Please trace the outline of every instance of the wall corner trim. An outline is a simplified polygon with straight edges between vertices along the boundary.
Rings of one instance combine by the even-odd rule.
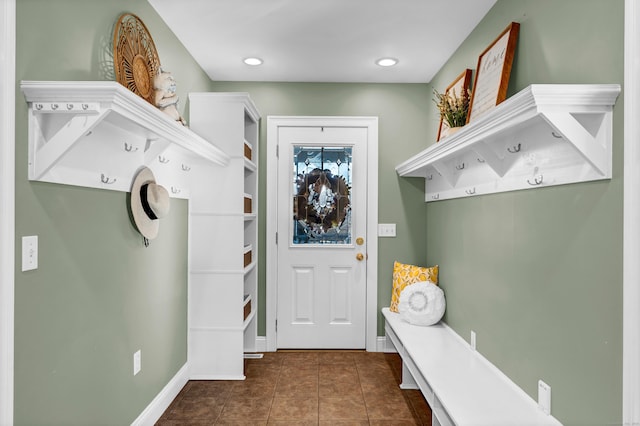
[[[16,0],[5,0],[0,5],[0,67],[0,91],[3,95],[0,105],[0,425],[12,425],[14,421],[14,298],[14,275],[15,209],[15,73],[16,17]]]
[[[635,118],[640,112],[640,64],[637,59],[640,55],[640,6],[636,0],[625,0],[624,67],[624,153],[623,238],[623,312],[622,423],[630,426],[640,425],[640,285],[640,264],[636,261],[640,255],[640,166],[640,148],[637,143],[640,138],[640,123]]]

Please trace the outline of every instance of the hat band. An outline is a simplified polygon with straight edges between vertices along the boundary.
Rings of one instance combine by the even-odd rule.
[[[144,211],[150,219],[154,220],[159,219],[153,211],[148,202],[147,196],[148,184],[145,184],[141,186],[140,191],[141,203]]]

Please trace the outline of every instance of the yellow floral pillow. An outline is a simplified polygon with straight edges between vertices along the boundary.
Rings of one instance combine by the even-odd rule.
[[[430,281],[438,285],[438,274],[439,270],[438,265],[430,267],[423,267],[407,264],[403,264],[396,261],[394,262],[393,277],[393,282],[392,295],[390,307],[390,311],[394,312],[398,312],[398,305],[400,298],[400,294],[405,287],[414,283],[424,281]]]

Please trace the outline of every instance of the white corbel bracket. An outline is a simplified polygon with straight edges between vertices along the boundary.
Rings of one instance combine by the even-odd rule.
[[[598,113],[591,113],[587,115],[586,120],[581,121],[577,119],[577,116],[568,112],[544,112],[541,114],[549,123],[551,127],[556,130],[552,132],[555,137],[561,137],[570,142],[585,160],[589,163],[604,177],[611,178],[611,144],[607,142],[607,135],[611,136],[612,118],[612,111]]]
[[[102,120],[104,113],[100,113],[99,104],[91,104],[91,109],[87,103],[81,104],[73,104],[65,103],[61,109],[59,103],[33,103],[29,112],[29,126],[30,130],[29,137],[29,180],[40,180],[63,155],[82,137],[90,133],[96,124]],[[87,108],[81,106],[86,104]]]

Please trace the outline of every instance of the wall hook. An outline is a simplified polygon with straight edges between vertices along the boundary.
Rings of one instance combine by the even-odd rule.
[[[182,191],[180,189],[175,187],[171,186],[171,192],[174,194],[178,194]]]
[[[530,185],[534,186],[541,185],[543,182],[543,175],[539,175],[534,177],[534,181],[533,182],[529,179],[527,179],[527,181]]]
[[[167,158],[163,156],[159,156],[158,159],[160,163],[164,164],[169,163],[170,160]]]
[[[465,190],[465,193],[469,195],[472,195],[476,193],[476,188],[474,187],[473,189],[469,190],[470,189]]]
[[[191,170],[191,167],[184,164],[182,164],[182,169],[183,171],[187,171],[187,172]]]
[[[433,178],[433,174],[429,174],[431,175],[426,176],[426,180],[431,181]]]
[[[480,163],[485,163],[485,160],[480,158],[477,158],[477,161]]]
[[[439,194],[434,194],[436,195],[433,195],[430,197],[434,200],[438,200],[439,198]]]
[[[455,166],[456,169],[459,170],[463,170],[465,168],[465,164],[464,162],[460,164]]]
[[[515,146],[506,148],[508,149],[506,150],[511,153],[517,153],[521,151],[521,143],[519,143]]]
[[[134,152],[138,151],[138,148],[133,146],[132,144],[127,144],[125,141],[124,143],[124,148],[126,152]]]
[[[106,176],[103,174],[101,174],[101,182],[105,184],[111,184],[115,183],[117,179],[115,178],[112,179],[107,176]]]

